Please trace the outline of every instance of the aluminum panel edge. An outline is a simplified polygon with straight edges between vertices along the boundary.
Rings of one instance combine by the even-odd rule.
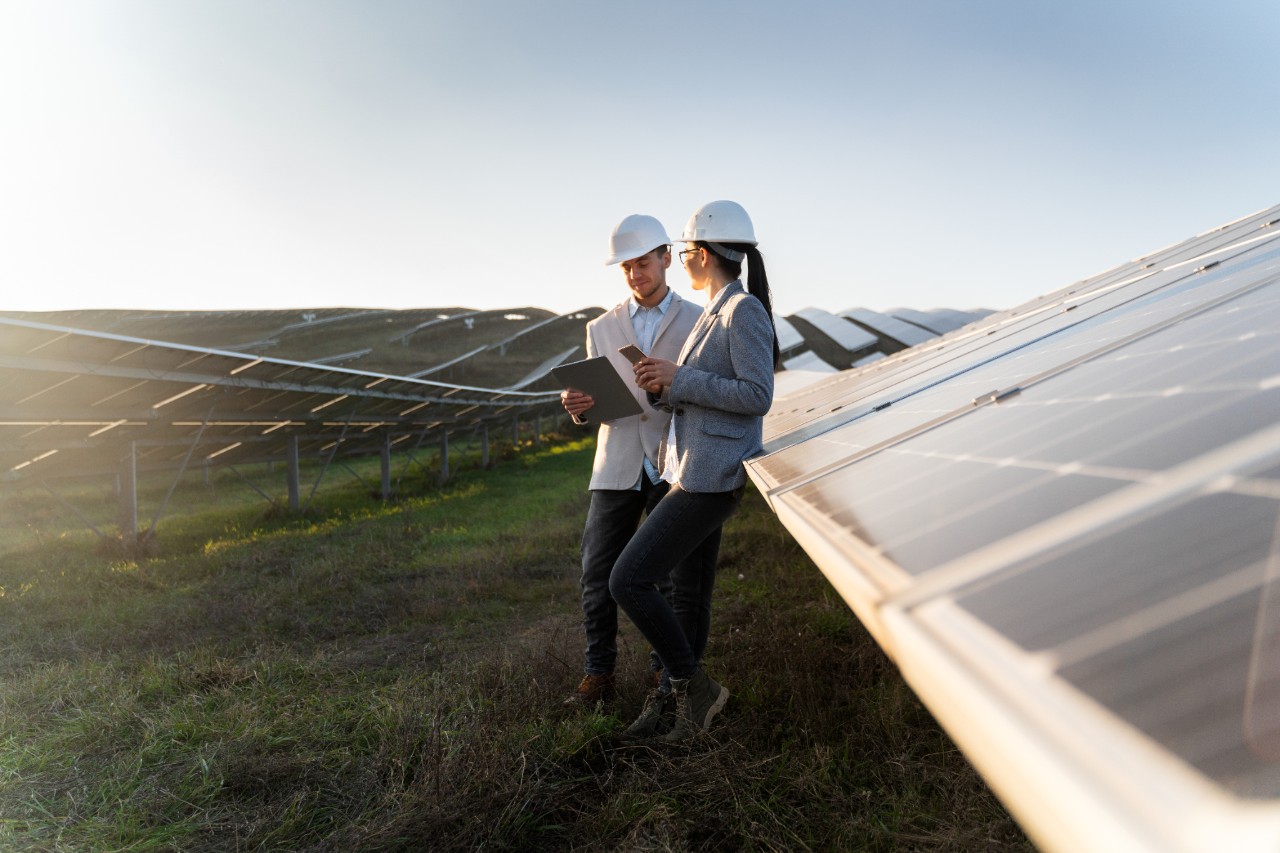
[[[1269,851],[1280,849],[1280,805],[1243,801],[1227,794],[1060,681],[1036,677],[1026,669],[1007,665],[1002,654],[982,661],[983,671],[961,658],[936,628],[943,624],[947,634],[981,630],[948,600],[931,603],[927,615],[892,601],[880,609],[879,622],[897,652],[895,660],[909,684],[1037,845],[1055,853],[1076,853],[1081,850],[1114,850],[1189,853],[1212,850]]]

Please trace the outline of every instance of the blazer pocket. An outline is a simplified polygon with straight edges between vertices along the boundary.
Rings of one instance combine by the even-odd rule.
[[[739,419],[708,411],[703,421],[702,428],[706,434],[731,438],[743,438],[746,433],[746,424]]]

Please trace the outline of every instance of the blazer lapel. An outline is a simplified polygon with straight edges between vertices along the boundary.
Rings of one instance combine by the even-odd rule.
[[[666,311],[654,336],[653,343],[655,347],[657,343],[673,322],[680,312],[682,299],[679,295],[673,293],[671,302]]]
[[[677,364],[683,364],[692,352],[711,328],[715,317],[707,309],[699,318],[684,345],[677,360]]]
[[[630,344],[639,346],[635,333],[633,324],[630,317],[630,298],[615,308],[615,318],[620,331],[625,341]]]

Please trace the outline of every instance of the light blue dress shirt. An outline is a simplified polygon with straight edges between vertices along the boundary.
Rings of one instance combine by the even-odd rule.
[[[646,355],[650,353],[662,321],[672,301],[674,292],[668,287],[668,293],[658,305],[652,308],[641,307],[633,297],[629,303],[629,313],[638,346]],[[644,474],[655,484],[662,479],[655,463],[646,457],[643,463]],[[638,490],[641,484],[638,479],[634,489]]]

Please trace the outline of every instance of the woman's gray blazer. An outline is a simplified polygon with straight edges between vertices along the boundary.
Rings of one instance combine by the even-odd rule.
[[[726,492],[745,484],[746,476],[742,461],[762,452],[762,418],[771,406],[773,394],[773,325],[762,303],[747,293],[740,280],[727,284],[713,299],[695,325],[677,359],[678,369],[665,397],[649,396],[653,406],[672,411],[676,451],[671,459],[665,439],[659,455],[663,470],[673,466],[679,488],[689,492]]]

